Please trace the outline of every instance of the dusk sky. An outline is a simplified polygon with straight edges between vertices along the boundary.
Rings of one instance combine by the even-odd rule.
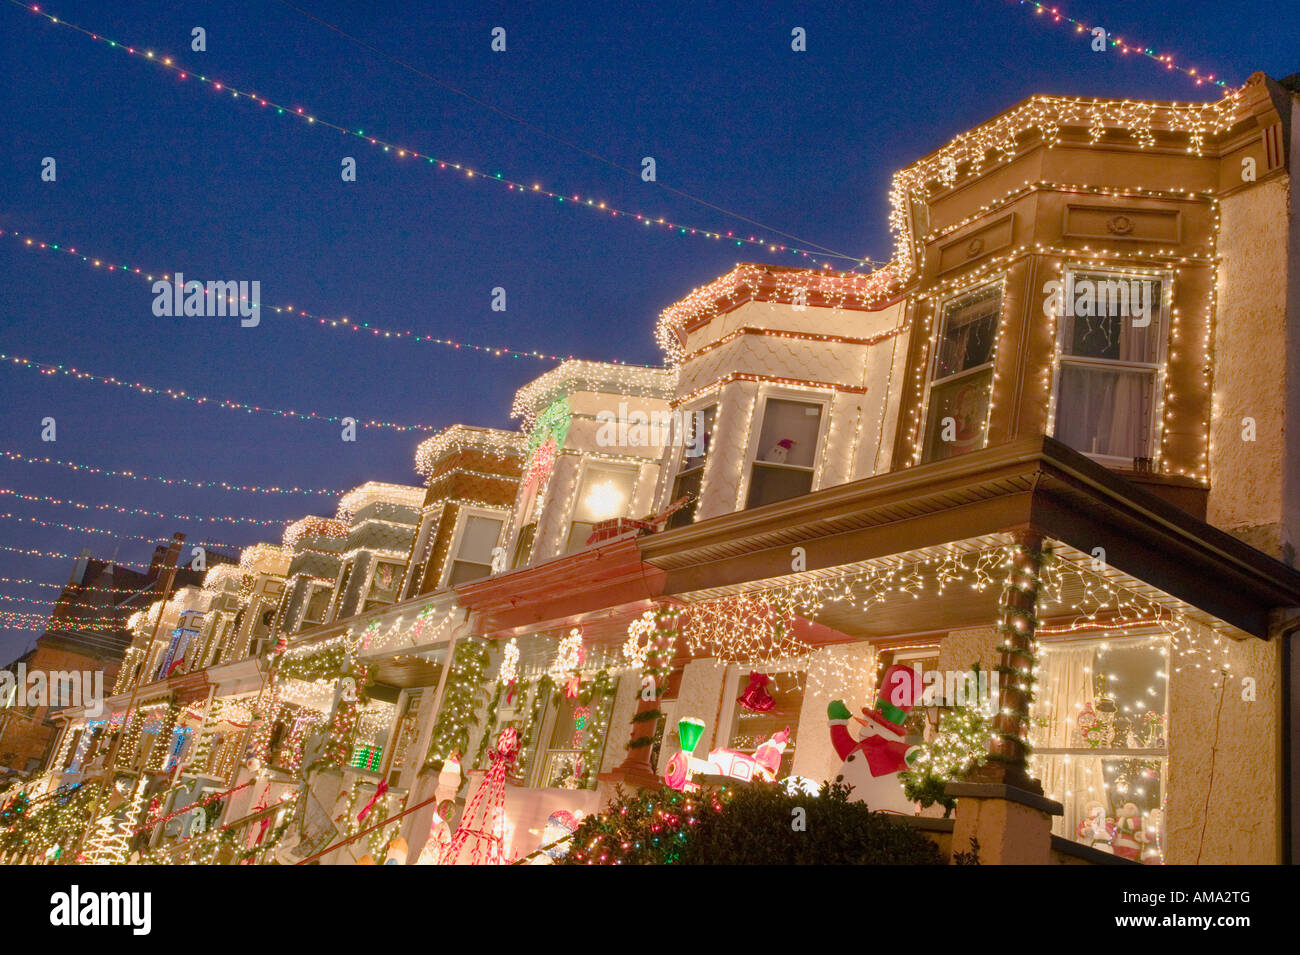
[[[526,123],[456,94],[279,2],[42,2],[58,24],[9,0],[0,4],[4,175],[0,198],[0,353],[238,403],[423,426],[422,432],[367,428],[345,444],[338,425],[225,410],[0,363],[0,490],[86,502],[89,510],[0,495],[0,514],[107,529],[131,540],[0,518],[0,612],[44,615],[57,589],[68,577],[72,560],[13,553],[25,549],[147,562],[154,544],[172,533],[238,546],[280,538],[280,523],[311,513],[333,515],[337,495],[281,495],[174,487],[12,460],[12,453],[189,480],[345,490],[369,479],[415,484],[414,447],[433,430],[458,422],[508,428],[512,393],[555,363],[333,329],[264,307],[258,328],[242,328],[237,318],[156,318],[145,277],[91,266],[90,259],[203,280],[259,280],[262,302],[462,342],[600,360],[660,363],[652,332],[659,310],[742,261],[809,266],[806,257],[647,226],[451,171],[228,94],[230,86],[375,137],[495,175],[696,228],[880,260],[890,256],[887,195],[891,173],[1034,93],[1175,100],[1216,100],[1222,93],[1136,54],[1094,53],[1083,35],[1015,0],[833,4],[357,4],[294,0],[311,14]],[[1058,9],[1239,85],[1255,70],[1280,78],[1300,69],[1300,19],[1283,4],[1081,0]],[[223,83],[222,91],[86,35],[92,32]],[[0,665],[33,644],[39,630],[0,630]],[[272,526],[199,521],[197,515],[275,520]],[[103,504],[196,517],[149,517],[96,508]],[[27,247],[25,238],[77,248],[77,255]],[[655,157],[658,184],[637,175],[645,156]],[[41,419],[57,420],[57,442],[41,442]],[[342,182],[340,161],[355,156],[357,181]],[[791,51],[792,28],[807,30],[807,52]],[[207,52],[190,51],[193,27],[205,28]],[[505,27],[507,51],[491,51],[491,30]],[[57,181],[41,181],[43,158],[56,159]],[[506,289],[507,311],[490,309],[496,286]]]

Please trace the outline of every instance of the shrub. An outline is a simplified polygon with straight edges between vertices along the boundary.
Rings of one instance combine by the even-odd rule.
[[[667,788],[628,795],[619,789],[607,810],[586,818],[575,833],[565,864],[799,865],[942,865],[944,860],[937,846],[922,834],[894,820],[889,814],[870,811],[864,804],[848,801],[849,787],[825,784],[818,795],[789,795],[776,784],[757,784],[742,788],[708,789],[690,796]]]

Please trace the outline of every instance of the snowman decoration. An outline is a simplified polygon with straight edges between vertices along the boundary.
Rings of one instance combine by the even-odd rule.
[[[919,694],[917,673],[908,666],[895,664],[885,671],[881,692],[872,710],[863,709],[864,717],[853,717],[843,701],[832,701],[828,707],[832,745],[844,763],[833,781],[851,786],[850,800],[864,802],[873,810],[887,810],[911,815],[915,808],[905,795],[900,774],[910,768],[909,760],[915,757],[919,747],[906,745],[904,723]],[[850,719],[860,726],[856,739],[850,733]]]

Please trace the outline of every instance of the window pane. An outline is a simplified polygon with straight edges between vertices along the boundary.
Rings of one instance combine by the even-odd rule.
[[[1101,273],[1070,273],[1066,294],[1074,299],[1061,319],[1063,331],[1062,350],[1064,355],[1156,364],[1162,323],[1162,283],[1157,279]]]
[[[995,285],[947,303],[944,307],[942,324],[943,332],[939,342],[933,380],[939,380],[992,361],[1001,307],[1001,285]]]
[[[985,443],[985,429],[989,406],[992,369],[936,386],[931,389],[925,445],[924,461],[942,460],[982,448]]]
[[[683,413],[683,450],[680,471],[687,471],[703,467],[711,446],[717,409],[716,404],[696,411]]]
[[[513,568],[519,568],[529,558],[536,532],[536,523],[531,523],[522,528],[518,537],[512,564]]]
[[[471,515],[466,519],[458,552],[458,559],[490,564],[492,551],[496,547],[503,521],[495,519]]]
[[[447,585],[452,586],[484,578],[491,574],[491,563],[483,564],[459,560],[454,560]]]
[[[728,746],[739,751],[753,754],[759,745],[784,729],[789,729],[789,739],[783,753],[778,778],[789,775],[793,761],[796,743],[796,734],[803,696],[804,673],[781,672],[768,675],[770,680],[757,691],[757,696],[770,698],[774,705],[758,713],[737,700]],[[739,685],[740,696],[745,696],[751,682],[749,671],[741,671]],[[706,753],[696,752],[702,758]]]
[[[789,464],[807,468],[813,468],[820,425],[821,405],[812,403],[769,398],[765,405],[763,423],[755,456],[756,460]]]
[[[693,522],[695,512],[698,505],[698,497],[702,486],[703,468],[696,468],[688,472],[678,476],[675,481],[670,502],[674,502],[685,496],[690,498],[689,502],[671,516],[667,524],[668,529],[684,526]]]
[[[578,496],[574,513],[574,521],[593,523],[619,517],[626,517],[631,504],[635,486],[636,473],[632,470],[597,467],[591,467],[585,473],[581,492]]]
[[[574,521],[571,526],[565,549],[566,554],[584,548],[594,529],[594,524],[590,522]]]
[[[813,471],[779,466],[768,466],[755,462],[748,494],[746,507],[755,507],[787,499],[809,493],[811,489]]]
[[[1155,372],[1103,368],[1062,363],[1057,401],[1055,435],[1059,440],[1084,453],[1129,458],[1150,456],[1151,427],[1155,396]]]

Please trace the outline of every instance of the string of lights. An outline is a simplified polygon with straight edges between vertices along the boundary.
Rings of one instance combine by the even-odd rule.
[[[81,559],[80,555],[57,551],[44,550],[33,548],[18,548],[0,544],[0,551],[26,556],[41,557],[50,559],[71,560],[75,561]],[[112,564],[146,571],[150,569],[149,565],[142,563],[113,558]]]
[[[364,129],[341,125],[321,118],[305,108],[288,106],[251,91],[243,90],[181,66],[170,56],[111,39],[45,12],[37,6],[14,0],[7,2],[37,14],[55,25],[68,28],[127,55],[144,59],[174,74],[181,80],[191,80],[207,86],[216,92],[230,93],[232,99],[242,99],[286,117],[333,130],[368,143],[397,159],[411,158],[431,167],[454,174],[464,173],[462,179],[495,182],[514,194],[534,196],[552,200],[558,205],[576,206],[664,231],[765,249],[772,253],[787,253],[819,265],[825,264],[823,259],[807,250],[767,240],[754,235],[736,235],[733,231],[719,232],[613,206],[605,201],[581,194],[549,190],[534,182],[531,186],[498,172],[489,173],[368,134]],[[869,259],[850,259],[861,267],[872,264]],[[847,258],[838,253],[830,253],[834,258]]]
[[[130,508],[108,503],[90,504],[44,495],[32,495],[6,488],[0,488],[0,496],[8,495],[24,501],[46,503],[58,506],[69,506],[83,510],[104,510],[122,514],[139,515],[189,521],[249,524],[282,527],[287,521],[276,519],[263,519],[248,517],[226,516],[213,516],[167,513],[138,508]]]
[[[1195,81],[1196,85],[1209,85],[1221,88],[1227,88],[1226,80],[1216,79],[1214,74],[1203,73],[1194,68],[1188,68],[1176,65],[1172,54],[1160,53],[1144,44],[1113,36],[1107,30],[1105,42],[1123,54],[1133,53],[1155,61],[1169,70],[1176,71]],[[1076,34],[1085,35],[1091,42],[1092,32],[1096,27],[1062,13],[1059,6],[1052,6],[1033,0],[1018,0],[1021,6],[1032,8],[1036,16],[1041,16],[1047,21],[1058,24],[1062,23],[1074,26]]]
[[[471,101],[616,170],[640,179],[641,173],[567,139],[559,136],[524,118],[473,95],[345,31],[337,25],[326,21],[284,0],[279,0],[283,5],[316,22],[330,30],[386,59],[408,71],[431,81],[456,95]],[[651,184],[668,192],[726,215],[841,259],[854,260],[854,256],[844,254],[742,215],[655,179]]]
[[[76,472],[141,481],[146,481],[175,486],[182,486],[197,489],[215,489],[241,493],[322,495],[335,496],[342,494],[342,490],[332,489],[245,485],[232,484],[224,481],[210,481],[142,474],[136,472],[103,468],[54,458],[33,456],[6,449],[0,449],[0,455],[10,461],[34,464],[49,464],[67,468]]]
[[[0,520],[11,520],[79,534],[98,534],[116,537],[121,539],[142,541],[154,543],[161,542],[157,536],[130,534],[107,529],[54,521],[47,521],[32,517],[5,512],[0,514]],[[194,545],[218,549],[237,550],[237,545],[211,541],[194,541]]]
[[[356,321],[348,317],[332,317],[320,315],[292,305],[278,305],[259,302],[253,304],[280,314],[314,323],[315,327],[370,335],[373,339],[389,341],[405,341],[446,346],[456,350],[465,350],[498,357],[523,358],[562,362],[575,357],[551,354],[535,350],[518,349],[507,346],[492,346],[468,343],[419,333],[411,330],[396,330],[379,327],[367,321]],[[175,273],[160,269],[152,270],[126,264],[117,263],[107,258],[87,255],[64,243],[51,242],[13,230],[0,230],[0,236],[7,236],[20,240],[24,248],[68,254],[92,268],[139,276],[143,281],[152,282],[157,278],[165,279]],[[618,360],[611,360],[611,364],[619,364]],[[184,268],[173,271],[185,272]],[[210,294],[205,287],[204,294]]]
[[[346,416],[277,409],[226,399],[191,394],[183,389],[168,387],[158,387],[108,376],[99,375],[85,370],[61,364],[50,364],[0,352],[0,362],[4,362],[48,376],[62,375],[77,379],[135,391],[140,393],[251,414],[256,413],[303,421],[318,421],[340,425]],[[358,427],[388,429],[405,432],[414,431],[435,431],[440,429],[430,425],[396,423],[370,420],[354,419]]]

